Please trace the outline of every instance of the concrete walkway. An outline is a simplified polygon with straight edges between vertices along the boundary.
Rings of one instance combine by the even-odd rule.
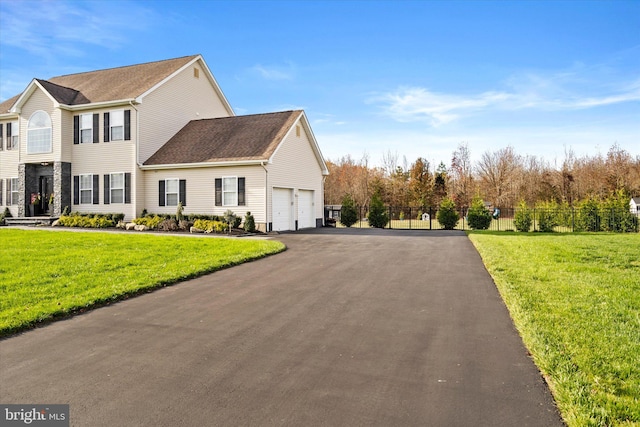
[[[69,403],[71,426],[218,426],[257,425],[316,426],[562,426],[548,390],[521,341],[491,279],[467,237],[462,232],[323,229],[278,236],[290,248],[282,254],[208,275],[0,341],[0,403]]]

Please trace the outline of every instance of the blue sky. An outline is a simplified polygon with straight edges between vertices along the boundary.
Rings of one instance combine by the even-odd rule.
[[[441,160],[448,164],[458,143],[466,142],[475,161],[487,150],[495,151],[511,144],[520,155],[535,155],[559,164],[569,148],[579,156],[605,154],[614,142],[634,155],[640,155],[640,1],[358,1],[32,1],[0,0],[0,101],[21,92],[32,78],[42,78],[201,53],[237,114],[247,114],[304,108],[325,158],[334,160],[348,154],[359,160],[366,152],[372,164],[380,164],[384,153],[395,153],[410,164],[418,157],[424,157],[436,166]]]

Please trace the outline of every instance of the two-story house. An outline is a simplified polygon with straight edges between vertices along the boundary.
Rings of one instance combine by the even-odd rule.
[[[145,209],[151,213],[175,213],[178,203],[183,202],[184,213],[221,214],[228,209],[240,216],[251,211],[260,230],[292,230],[323,225],[323,180],[328,171],[304,111],[292,111],[242,116],[236,116],[202,57],[196,55],[161,61],[55,77],[46,80],[34,79],[21,94],[0,103],[0,210],[8,207],[13,216],[26,216],[31,213],[57,216],[65,209],[88,213],[124,213],[127,220],[136,217]]]

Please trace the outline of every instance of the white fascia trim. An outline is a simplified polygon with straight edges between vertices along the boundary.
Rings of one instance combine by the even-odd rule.
[[[173,164],[151,165],[139,165],[140,170],[156,170],[179,169],[202,168],[234,166],[251,166],[264,164],[265,160],[250,160],[228,161],[212,162],[190,163]]]
[[[325,161],[321,152],[317,141],[304,111],[302,111],[302,118],[305,120],[301,120],[302,123],[309,135],[310,135],[312,144],[312,148],[322,169],[322,174],[326,176],[329,175],[329,172]]]
[[[72,105],[60,104],[59,107],[64,110],[71,111],[78,111],[109,107],[114,107],[131,105],[132,103],[136,104],[135,99],[121,99],[123,100],[118,100],[98,102],[85,104],[76,105]]]
[[[269,163],[272,164],[273,163],[273,159],[285,140],[293,131],[298,123],[301,123],[309,137],[311,143],[312,149],[315,155],[324,176],[330,175],[325,162],[318,145],[317,141],[309,124],[308,120],[304,111],[302,111],[299,116],[287,132],[274,151],[272,155],[269,159]]]
[[[28,85],[27,87],[13,105],[9,111],[11,113],[20,114],[22,105],[33,93],[37,88],[41,89],[52,102],[54,104],[54,108],[58,108],[60,105],[46,89],[34,78]]]
[[[230,116],[236,116],[233,110],[205,62],[201,54],[196,56],[196,57],[158,83],[142,94],[138,96],[135,100],[137,103],[141,103],[144,97],[155,90],[169,80],[181,72],[195,63],[201,61],[204,70],[215,91],[217,92]]]

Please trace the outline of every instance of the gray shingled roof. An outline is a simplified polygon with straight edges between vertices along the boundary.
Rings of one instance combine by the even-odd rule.
[[[209,119],[195,120],[190,122],[185,126],[145,162],[144,165],[184,164],[229,161],[258,160],[268,160],[271,156],[288,131],[299,117],[302,110]]]
[[[36,80],[59,102],[66,105],[78,105],[90,103],[132,99],[141,95],[199,55],[192,55],[183,57],[122,67],[87,72],[54,77],[47,80]],[[16,101],[20,94],[0,104],[0,113],[6,113]]]

